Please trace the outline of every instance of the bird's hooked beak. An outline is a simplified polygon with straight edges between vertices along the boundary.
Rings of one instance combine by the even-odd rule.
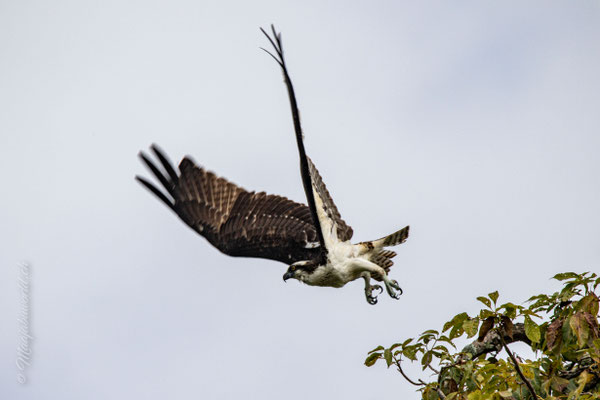
[[[288,280],[289,279],[294,277],[294,273],[290,271],[287,271],[283,276],[283,278],[284,282]]]

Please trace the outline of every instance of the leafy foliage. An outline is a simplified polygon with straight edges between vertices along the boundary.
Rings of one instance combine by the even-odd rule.
[[[558,274],[553,278],[563,283],[562,290],[549,295],[543,294],[531,297],[527,302],[528,306],[506,303],[498,305],[499,293],[495,292],[477,298],[484,306],[477,315],[471,316],[464,312],[456,315],[443,325],[441,332],[436,330],[427,330],[417,337],[387,347],[379,346],[369,353],[364,364],[370,367],[382,359],[388,367],[395,366],[406,380],[418,387],[424,400],[446,399],[451,400],[510,399],[521,400],[538,398],[551,399],[600,399],[600,354],[599,299],[595,292],[600,284],[600,278],[594,273],[566,273]],[[402,361],[420,361],[423,370],[429,369],[435,373],[435,381],[414,380],[408,377],[402,369]],[[528,344],[535,353],[536,360],[519,360],[507,346],[517,340]],[[459,352],[455,342],[460,338],[476,338]],[[508,359],[496,358],[503,349]]]

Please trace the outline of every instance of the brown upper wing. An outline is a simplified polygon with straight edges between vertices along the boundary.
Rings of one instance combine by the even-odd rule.
[[[308,165],[312,183],[312,185],[317,194],[320,198],[322,202],[324,210],[329,219],[333,220],[334,223],[337,228],[337,235],[339,240],[344,241],[350,240],[352,238],[353,232],[352,228],[343,220],[324,183],[319,173],[311,159],[307,156]]]
[[[165,174],[142,152],[140,156],[166,190],[166,194],[144,178],[135,177],[145,186],[170,207],[187,224],[223,253],[233,256],[240,256],[266,258],[290,264],[297,261],[313,259],[321,251],[309,208],[305,205],[294,202],[284,197],[262,193],[250,192],[198,166],[189,158],[184,158],[179,165],[179,173],[176,172],[160,149],[153,145],[152,149],[165,170]]]

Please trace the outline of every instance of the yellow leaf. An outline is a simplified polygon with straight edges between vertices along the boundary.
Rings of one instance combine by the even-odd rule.
[[[569,399],[576,399],[583,391],[587,383],[593,379],[594,377],[593,375],[587,372],[587,370],[584,370],[577,379],[578,387],[570,394]]]
[[[467,400],[483,400],[483,398],[480,391],[475,391],[470,393],[469,393],[467,397]]]
[[[581,312],[577,312],[571,317],[569,321],[569,325],[577,338],[577,342],[580,347],[583,347],[587,342],[589,335],[589,326],[583,315]]]

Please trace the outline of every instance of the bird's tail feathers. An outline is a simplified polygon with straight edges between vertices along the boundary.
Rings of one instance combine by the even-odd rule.
[[[393,264],[393,262],[391,259],[397,255],[394,251],[388,250],[379,250],[372,253],[370,257],[370,261],[378,265],[386,270],[387,273],[389,270]]]
[[[397,245],[405,242],[409,235],[409,225],[391,234],[376,240],[363,242],[359,243],[364,248],[364,252],[367,252],[371,250],[380,249],[385,247],[389,247]]]
[[[379,239],[372,241],[374,247],[379,248],[395,246],[399,244],[404,243],[407,239],[409,235],[409,226],[407,226],[391,234]]]
[[[361,254],[368,254],[369,260],[385,269],[387,273],[393,264],[392,258],[397,255],[394,251],[382,249],[384,248],[397,245],[405,242],[409,234],[409,225],[400,230],[379,239],[371,241],[362,242],[358,244],[361,248]]]

